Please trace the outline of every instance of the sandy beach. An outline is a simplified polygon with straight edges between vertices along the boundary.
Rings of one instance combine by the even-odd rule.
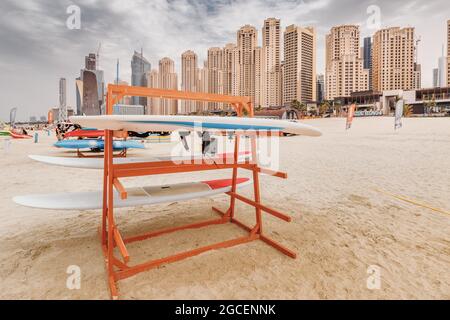
[[[431,207],[450,212],[450,119],[404,119],[404,128],[398,132],[393,131],[394,118],[356,118],[350,131],[345,132],[345,119],[323,119],[306,121],[324,132],[321,138],[291,137],[281,139],[281,169],[290,175],[287,181],[268,176],[262,176],[263,202],[293,217],[293,223],[286,223],[266,215],[264,229],[267,234],[298,253],[296,261],[287,257],[260,241],[228,249],[209,252],[193,258],[158,268],[119,282],[122,299],[450,299],[450,215],[405,202],[388,195],[392,193],[416,200]],[[101,189],[102,171],[69,169],[44,165],[27,158],[29,154],[64,154],[50,145],[57,139],[41,134],[39,142],[14,140],[7,154],[0,145],[3,192],[0,196],[0,299],[109,299],[105,268],[97,234],[100,221],[100,211],[58,211],[30,209],[14,204],[13,196],[29,194],[97,190]],[[227,209],[228,197],[222,195],[211,198],[135,209],[117,209],[117,222],[124,235],[135,235],[146,231],[203,220],[214,216],[211,206]],[[128,246],[134,263],[233,238],[244,232],[231,224],[196,230],[184,231]],[[163,183],[206,180],[211,178],[211,173],[199,173],[128,179],[124,181],[125,186],[156,185]],[[80,291],[66,288],[67,268],[72,265],[80,266],[82,274]],[[367,287],[369,266],[378,266],[381,272],[381,288],[373,290]],[[253,224],[254,212],[250,207],[239,203],[238,216],[249,224]],[[173,145],[151,144],[150,149],[133,153],[161,154],[168,152]],[[222,171],[219,177],[230,177],[230,172]],[[251,197],[251,188],[242,192]]]

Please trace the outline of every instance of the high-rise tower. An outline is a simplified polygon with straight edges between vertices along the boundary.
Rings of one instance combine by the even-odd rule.
[[[283,104],[287,106],[291,105],[294,100],[304,103],[310,102],[316,100],[316,92],[317,88],[316,77],[316,34],[314,28],[310,27],[304,28],[293,25],[289,25],[284,32],[284,55],[283,78],[284,87],[283,96]]]
[[[281,79],[280,43],[280,19],[270,18],[265,20],[262,30],[261,68],[261,94],[260,103],[262,107],[280,106],[282,102],[281,99],[281,92],[282,88]]]
[[[337,97],[342,97],[349,96],[354,92],[365,91],[369,89],[369,70],[364,68],[364,60],[361,55],[360,42],[360,31],[358,26],[354,25],[342,25],[333,27],[328,35],[326,35],[326,100],[332,100]]]
[[[131,69],[132,73],[131,78],[131,85],[134,86],[146,87],[147,85],[146,80],[146,76],[147,72],[151,70],[151,65],[149,61],[143,56],[143,52],[139,53],[135,51],[132,57],[131,64]],[[132,104],[135,105],[143,105],[143,106],[147,105],[147,97],[132,97]]]
[[[417,88],[418,84],[418,78],[417,74],[418,70],[415,57],[415,30],[411,27],[403,28],[393,27],[377,31],[374,36],[373,51],[373,88],[378,91],[395,90],[412,90]]]
[[[197,92],[198,76],[198,69],[197,65],[199,61],[195,52],[189,50],[183,53],[181,57],[182,65],[182,71],[181,90],[189,92]],[[179,112],[182,114],[188,114],[196,112],[197,101],[182,100],[180,104],[180,108]]]

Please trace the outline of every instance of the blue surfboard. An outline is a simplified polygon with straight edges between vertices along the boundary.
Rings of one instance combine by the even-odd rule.
[[[104,150],[104,140],[96,139],[84,139],[82,140],[61,140],[54,144],[55,147],[69,149],[99,149]],[[143,149],[145,148],[143,144],[137,141],[114,141],[113,146],[114,150],[133,149]]]

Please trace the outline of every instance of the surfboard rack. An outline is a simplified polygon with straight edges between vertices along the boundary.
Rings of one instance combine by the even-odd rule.
[[[260,240],[284,254],[294,259],[297,257],[296,253],[268,237],[263,232],[263,212],[287,222],[292,222],[290,217],[261,203],[259,173],[269,174],[275,177],[286,179],[288,174],[281,172],[275,172],[258,166],[257,149],[257,138],[261,132],[234,132],[234,154],[232,163],[211,163],[204,160],[194,163],[178,164],[168,161],[126,164],[113,164],[113,137],[122,133],[109,130],[105,130],[102,225],[99,230],[108,278],[108,282],[112,299],[119,299],[119,292],[117,282],[153,268],[178,261],[201,254],[208,251],[231,247],[250,242]],[[128,197],[126,189],[120,181],[121,178],[203,171],[219,170],[232,169],[232,185],[231,190],[228,194],[230,201],[229,208],[224,211],[214,207],[211,209],[218,214],[218,218],[191,224],[163,229],[140,235],[124,238],[118,228],[114,218],[114,188],[123,200]],[[197,229],[215,225],[227,224],[231,223],[246,231],[248,235],[234,239],[214,244],[131,266],[131,258],[126,245],[179,231]],[[107,113],[112,115],[112,106],[125,96],[156,97],[160,98],[230,103],[235,109],[240,117],[245,113],[253,117],[253,108],[250,98],[185,92],[170,90],[114,85],[109,84],[107,98]],[[249,199],[237,193],[238,169],[247,170],[253,172],[254,199]],[[240,201],[255,208],[255,226],[248,226],[236,218],[236,201]],[[251,160],[239,162],[239,153],[240,141],[243,136],[251,138]],[[120,253],[121,259],[117,258],[114,253],[116,249]],[[280,133],[269,133],[264,136],[278,135]]]
[[[81,151],[79,150],[81,149],[77,149],[77,157],[80,158],[103,158],[104,156],[105,155],[97,154],[87,154]],[[126,158],[127,156],[127,149],[124,149],[118,152],[113,155],[113,158]]]
[[[104,158],[104,155],[100,154],[87,154],[83,152],[79,149],[77,149],[77,157],[80,158]],[[124,140],[128,139],[129,135],[128,132],[124,131],[115,131],[114,134],[114,138],[124,139]],[[124,149],[119,151],[120,152],[113,153],[113,157],[116,158],[126,158],[127,156],[128,149]]]

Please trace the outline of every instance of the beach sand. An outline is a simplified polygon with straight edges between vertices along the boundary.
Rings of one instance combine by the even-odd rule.
[[[345,131],[345,119],[311,120],[307,122],[321,129],[325,135],[321,138],[291,137],[281,139],[281,169],[290,175],[287,181],[264,175],[261,179],[263,203],[293,217],[293,223],[286,223],[265,214],[264,233],[299,253],[296,261],[287,257],[260,241],[228,249],[208,252],[199,256],[158,268],[119,282],[122,299],[446,299],[450,298],[450,215],[398,200],[376,189],[408,197],[442,210],[450,211],[450,119],[404,119],[404,129],[394,133],[394,118],[357,118],[349,132]],[[0,196],[0,299],[108,299],[109,295],[103,258],[97,234],[100,218],[99,211],[69,212],[30,209],[16,205],[11,199],[17,195],[101,189],[102,171],[68,169],[40,164],[29,159],[27,155],[56,153],[51,144],[55,138],[41,134],[38,145],[30,141],[13,141],[9,153],[0,148],[0,162],[3,191]],[[211,206],[227,209],[228,197],[221,195],[212,198],[136,209],[117,209],[117,223],[125,236],[214,217]],[[184,231],[128,246],[133,264],[243,235],[235,225],[223,225],[204,229]],[[125,186],[134,186],[211,179],[212,172],[126,179]],[[81,267],[81,290],[70,290],[66,288],[67,268],[72,265]],[[367,288],[370,266],[380,268],[380,289]],[[237,216],[250,225],[254,220],[254,209],[239,203]],[[164,153],[173,145],[152,145],[144,152]],[[224,170],[216,177],[229,177],[230,173]],[[253,193],[249,189],[242,192],[250,197]]]

